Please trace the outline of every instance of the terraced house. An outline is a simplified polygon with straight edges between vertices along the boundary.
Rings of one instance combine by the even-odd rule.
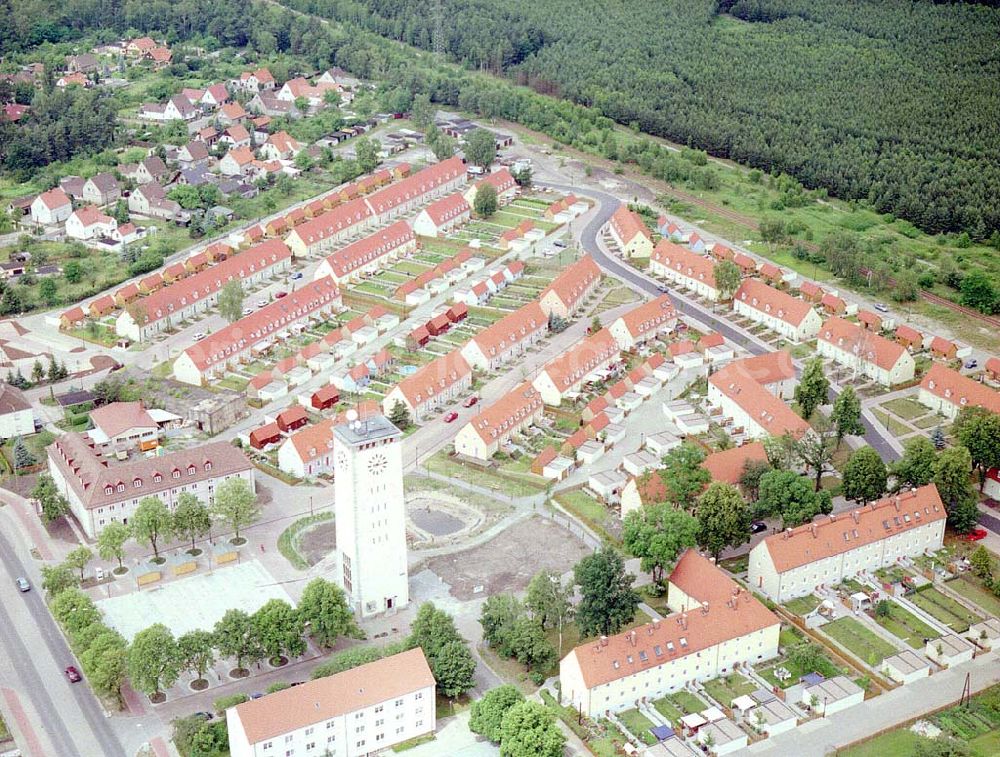
[[[471,367],[484,371],[495,370],[505,363],[519,356],[543,338],[548,333],[548,319],[537,302],[531,302],[504,317],[477,334],[462,347],[461,353]]]
[[[881,336],[839,317],[834,316],[827,319],[819,330],[817,342],[817,352],[860,376],[871,378],[881,385],[888,387],[913,380],[915,372],[915,362],[905,346]]]
[[[569,318],[577,312],[591,293],[595,291],[601,280],[601,270],[590,255],[586,255],[568,267],[540,294],[539,301],[547,317],[553,315],[563,318]]]
[[[751,549],[749,565],[749,584],[777,603],[810,594],[819,586],[836,584],[863,571],[871,571],[893,564],[901,557],[910,557],[942,548],[947,513],[934,483],[918,488],[904,491],[846,512],[817,517],[815,521],[768,537]]]
[[[457,348],[423,366],[414,374],[405,378],[389,391],[383,399],[382,408],[385,415],[390,416],[397,401],[401,402],[409,411],[413,420],[419,420],[427,413],[444,404],[453,400],[472,385],[472,370]]]
[[[650,257],[649,272],[656,276],[660,277],[711,301],[720,299],[720,293],[715,281],[715,264],[712,259],[697,254],[686,248],[663,238],[655,247]]]
[[[516,434],[520,433],[542,417],[544,410],[544,403],[539,392],[533,388],[530,382],[524,382],[508,394],[479,413],[462,428],[456,436],[454,444],[456,452],[485,461],[489,459]]]
[[[330,276],[340,285],[366,273],[377,271],[386,266],[388,262],[408,254],[416,249],[416,237],[407,222],[400,220],[385,228],[377,231],[332,253],[317,268],[313,278],[319,279]]]
[[[736,313],[764,326],[793,342],[802,342],[815,338],[822,324],[822,318],[810,304],[783,291],[770,286],[757,279],[745,279],[740,285],[733,298],[733,308]]]
[[[565,399],[575,396],[586,381],[599,375],[620,357],[620,351],[610,331],[605,328],[590,336],[547,364],[533,381],[533,387],[540,392],[545,404],[557,406]]]

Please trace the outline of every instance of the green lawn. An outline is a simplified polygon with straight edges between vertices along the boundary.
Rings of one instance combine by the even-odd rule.
[[[848,649],[857,657],[870,665],[875,666],[886,657],[896,653],[896,649],[889,643],[864,626],[862,623],[851,617],[844,617],[823,625],[822,631]]]
[[[977,579],[968,575],[963,575],[947,584],[949,589],[970,601],[990,615],[1000,616],[1000,598],[991,592],[983,588]]]
[[[881,404],[881,407],[897,415],[903,419],[910,421],[923,416],[929,412],[928,408],[923,405],[916,400],[910,397],[900,397]]]
[[[879,625],[903,640],[913,648],[918,649],[924,647],[924,639],[934,638],[938,635],[936,631],[916,616],[897,603],[889,600],[890,613],[887,617],[881,617],[876,615],[875,620]]]
[[[958,602],[933,588],[929,588],[912,594],[910,598],[915,605],[949,627],[957,633],[964,633],[971,624],[978,622],[982,619],[979,615],[968,610]]]
[[[875,407],[872,411],[879,423],[895,436],[899,437],[912,432],[911,428],[900,421],[893,415]]]
[[[783,605],[791,612],[800,616],[805,616],[817,608],[821,600],[816,596],[810,593],[810,595],[794,598]]]
[[[545,491],[547,482],[535,476],[524,476],[513,474],[504,474],[461,463],[451,459],[443,452],[438,452],[423,463],[432,472],[454,477],[492,490],[499,494],[513,497],[530,496]]]
[[[675,727],[684,715],[701,712],[709,706],[701,699],[688,691],[682,690],[654,701],[653,705],[659,713]]]
[[[910,757],[916,753],[917,746],[924,739],[908,729],[898,729],[884,734],[857,746],[837,751],[837,757]]]
[[[657,740],[650,731],[656,724],[651,721],[637,709],[633,708],[622,712],[618,714],[618,718],[632,734],[643,741],[648,745],[656,744]]]
[[[600,536],[617,543],[621,540],[608,529],[616,517],[602,504],[581,490],[576,490],[556,495],[554,499],[567,510],[583,522]]]
[[[741,696],[748,695],[759,687],[741,675],[737,674],[731,674],[727,676],[706,681],[702,684],[709,695],[725,707],[730,707],[733,700]]]
[[[808,668],[794,664],[788,658],[782,658],[775,662],[768,663],[766,667],[758,669],[759,675],[774,685],[784,689],[797,684],[800,678],[808,673],[817,672],[828,678],[832,678],[845,672],[823,653],[817,660],[817,664]],[[789,678],[783,682],[778,680],[774,673],[775,667],[785,667],[790,674]]]

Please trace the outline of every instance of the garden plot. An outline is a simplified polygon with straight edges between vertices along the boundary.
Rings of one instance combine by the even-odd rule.
[[[873,667],[877,666],[884,658],[895,654],[898,650],[891,644],[866,627],[856,619],[849,617],[843,617],[823,625],[821,631],[839,643],[863,662]]]
[[[908,598],[918,607],[957,633],[964,633],[970,625],[981,621],[982,617],[965,608],[962,604],[934,588],[927,588],[916,592]]]
[[[925,645],[925,640],[935,638],[939,635],[937,631],[896,602],[888,599],[888,614],[883,615],[875,614],[875,622],[882,627],[905,642],[914,649],[922,649]]]

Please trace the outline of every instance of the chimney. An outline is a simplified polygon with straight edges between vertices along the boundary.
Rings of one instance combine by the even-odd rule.
[[[813,537],[814,538],[818,538],[817,535],[817,531],[815,523],[811,523],[813,524],[810,524],[810,531]]]
[[[637,635],[634,629],[628,634],[628,636],[630,643],[633,647],[636,646],[636,639]]]
[[[596,643],[594,648],[597,653],[601,653],[602,647],[600,643]]]
[[[681,625],[684,630],[687,630],[687,613],[683,611],[678,619],[678,623]]]
[[[607,646],[608,644],[608,637],[603,635],[600,638],[600,645],[603,646]]]
[[[654,630],[658,630],[659,628],[660,620],[657,618],[652,621],[652,626]]]
[[[894,507],[897,512],[899,512],[900,508],[900,499],[898,495],[894,497],[893,502]]]
[[[860,511],[858,510],[854,510],[851,514],[855,524],[859,524],[860,522]]]
[[[790,538],[792,533],[792,529],[789,527],[784,530],[783,534],[783,538],[786,539]]]
[[[652,623],[648,623],[646,627],[647,629],[647,635],[652,635],[654,631],[654,626]]]
[[[707,615],[709,611],[709,602],[704,600],[701,604],[701,611],[703,615]]]

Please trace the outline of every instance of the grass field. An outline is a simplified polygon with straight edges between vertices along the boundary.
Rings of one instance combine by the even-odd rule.
[[[802,676],[816,671],[829,679],[845,672],[823,653],[815,665],[807,668],[794,664],[786,658],[780,659],[776,662],[770,663],[765,667],[757,670],[761,676],[774,685],[784,689],[796,684]],[[783,682],[778,680],[774,673],[775,667],[784,667],[790,673],[790,677]]]
[[[583,522],[600,536],[616,543],[620,542],[620,538],[610,531],[609,527],[614,521],[614,517],[605,506],[581,490],[558,494],[555,498],[557,502]]]
[[[733,700],[741,696],[748,695],[757,689],[757,685],[739,674],[730,674],[730,675],[706,681],[702,685],[710,696],[725,707],[730,707]]]
[[[915,605],[949,627],[957,633],[964,633],[971,624],[978,622],[982,619],[979,615],[968,610],[958,602],[933,588],[914,593],[910,598]]]
[[[890,611],[888,616],[882,617],[876,615],[875,620],[879,625],[903,640],[910,646],[916,649],[923,648],[925,639],[935,638],[937,635],[936,631],[920,619],[897,603],[889,600]]]
[[[651,721],[637,709],[633,708],[622,712],[618,714],[618,718],[631,733],[648,745],[656,744],[657,740],[650,731],[655,724]]]
[[[872,411],[879,423],[888,430],[891,434],[897,438],[913,432],[911,428],[900,421],[893,415],[878,408],[873,408]]]
[[[823,626],[822,631],[845,647],[862,661],[874,666],[897,651],[891,644],[878,636],[855,619],[850,617],[842,617]]]
[[[791,612],[800,616],[805,616],[817,608],[821,600],[816,596],[810,593],[810,595],[795,598],[783,604]]]
[[[949,589],[963,597],[993,616],[1000,616],[1000,598],[982,586],[978,579],[968,574],[964,574],[957,579],[951,581],[947,584]]]
[[[905,420],[910,421],[923,416],[931,411],[915,399],[910,397],[899,397],[881,404],[880,406]]]
[[[539,477],[510,474],[502,474],[457,462],[451,459],[443,452],[439,452],[425,461],[423,465],[433,472],[454,477],[492,490],[499,494],[513,497],[528,496],[540,493],[545,490],[547,482]]]
[[[683,716],[703,711],[708,705],[695,695],[683,690],[654,701],[653,705],[657,711],[675,727]]]

